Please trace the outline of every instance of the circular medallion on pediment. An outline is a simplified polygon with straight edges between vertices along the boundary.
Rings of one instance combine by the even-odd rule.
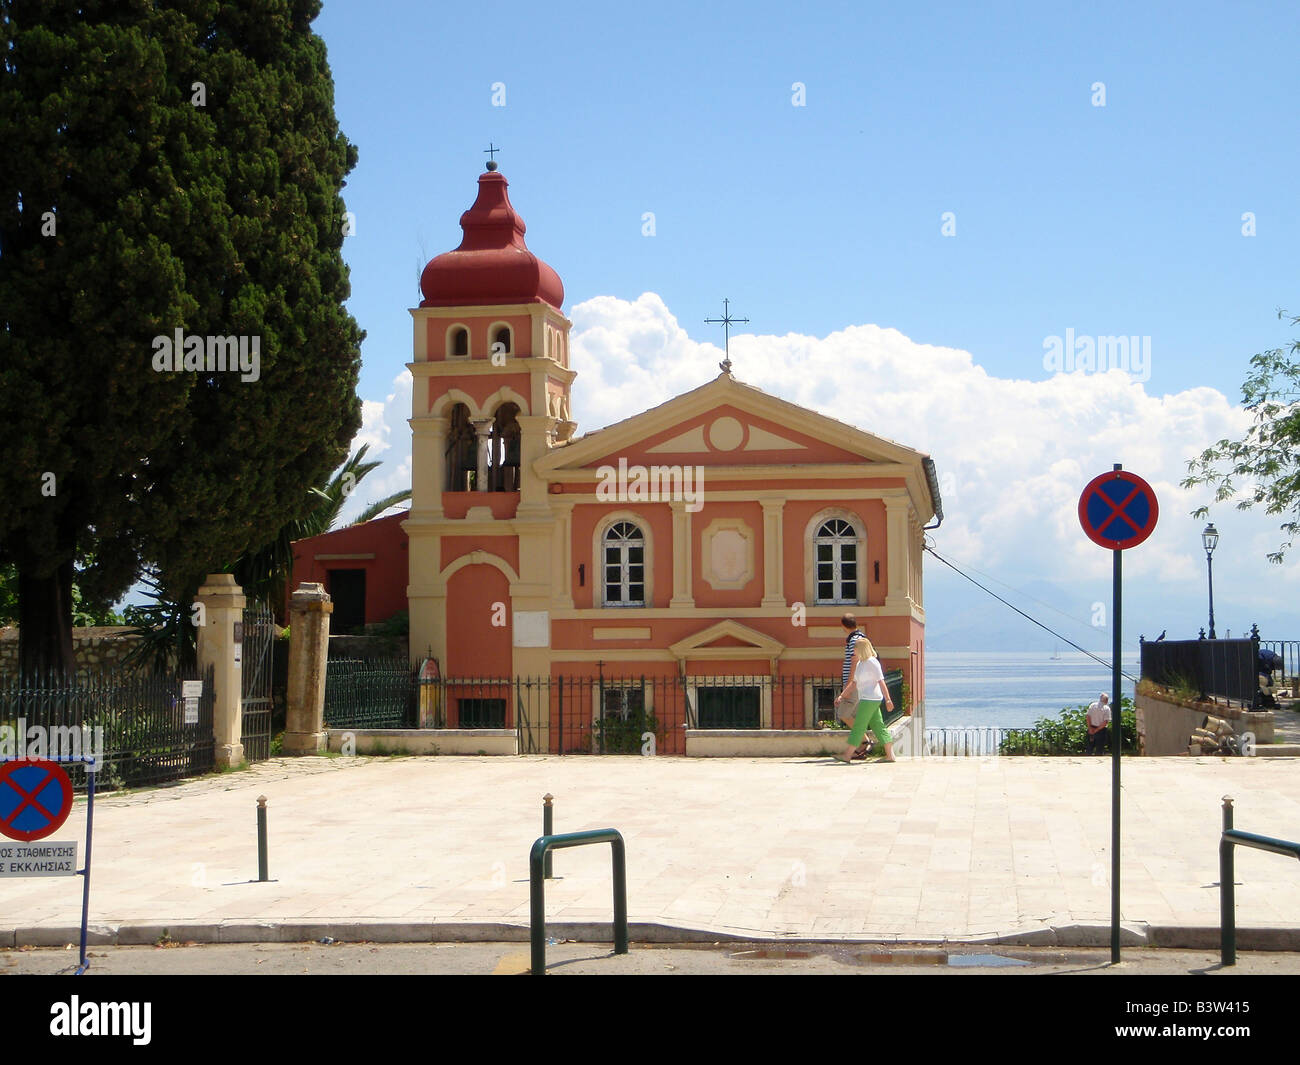
[[[729,416],[723,416],[714,420],[708,427],[708,442],[714,449],[722,451],[732,451],[740,446],[744,438],[744,426],[736,419]]]

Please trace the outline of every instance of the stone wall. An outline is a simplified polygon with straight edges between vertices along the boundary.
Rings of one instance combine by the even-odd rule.
[[[73,642],[77,669],[95,672],[118,667],[125,656],[135,644],[136,639],[128,626],[104,626],[73,629]],[[0,675],[14,675],[18,672],[19,654],[19,633],[16,626],[9,626],[0,631]]]
[[[1139,754],[1153,756],[1186,755],[1193,731],[1210,715],[1225,719],[1239,738],[1247,732],[1253,733],[1256,744],[1272,744],[1274,736],[1274,718],[1270,711],[1254,711],[1226,707],[1220,704],[1202,704],[1196,707],[1188,707],[1139,693],[1136,700],[1136,714]]]

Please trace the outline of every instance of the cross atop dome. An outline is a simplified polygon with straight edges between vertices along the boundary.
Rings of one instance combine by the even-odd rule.
[[[498,166],[494,158],[495,152],[502,150],[495,147],[491,141],[489,143],[489,149],[485,149],[483,153],[491,155],[486,167],[487,171],[492,172],[496,171]]]

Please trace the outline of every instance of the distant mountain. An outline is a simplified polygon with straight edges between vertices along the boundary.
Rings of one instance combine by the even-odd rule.
[[[1042,651],[1065,650],[1069,646],[964,579],[927,559],[925,591],[927,649],[943,651]],[[1097,585],[1031,580],[1015,591],[973,574],[982,583],[1032,617],[1085,648],[1096,651],[1111,647],[1110,625],[1092,626],[1094,611],[1109,624],[1111,612],[1111,588],[1108,580]],[[1193,639],[1207,622],[1208,604],[1202,587],[1159,588],[1160,595],[1151,596],[1151,581],[1125,587],[1123,637],[1125,652],[1137,651],[1139,634],[1152,638],[1167,629],[1169,639]],[[1248,592],[1216,588],[1216,632],[1219,637],[1248,635],[1251,623],[1258,623],[1263,640],[1300,639],[1300,618],[1252,613]]]

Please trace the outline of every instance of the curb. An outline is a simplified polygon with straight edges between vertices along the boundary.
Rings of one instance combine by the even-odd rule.
[[[155,946],[165,935],[170,942],[190,944],[255,943],[308,943],[328,938],[338,942],[419,943],[528,942],[530,926],[500,922],[409,922],[348,920],[332,922],[253,921],[92,924],[87,929],[88,946]],[[1110,924],[1074,924],[964,936],[885,934],[799,936],[675,926],[652,922],[629,922],[629,940],[645,944],[747,943],[768,945],[853,944],[873,945],[912,944],[961,947],[983,945],[1077,948],[1104,948],[1110,945]],[[1155,926],[1124,923],[1121,927],[1121,947],[1218,951],[1221,943],[1219,926]],[[0,929],[0,948],[59,947],[80,942],[80,926],[31,926]],[[1288,928],[1236,928],[1239,950],[1300,952],[1300,927]],[[577,942],[611,942],[611,925],[607,922],[546,922],[547,937]]]

